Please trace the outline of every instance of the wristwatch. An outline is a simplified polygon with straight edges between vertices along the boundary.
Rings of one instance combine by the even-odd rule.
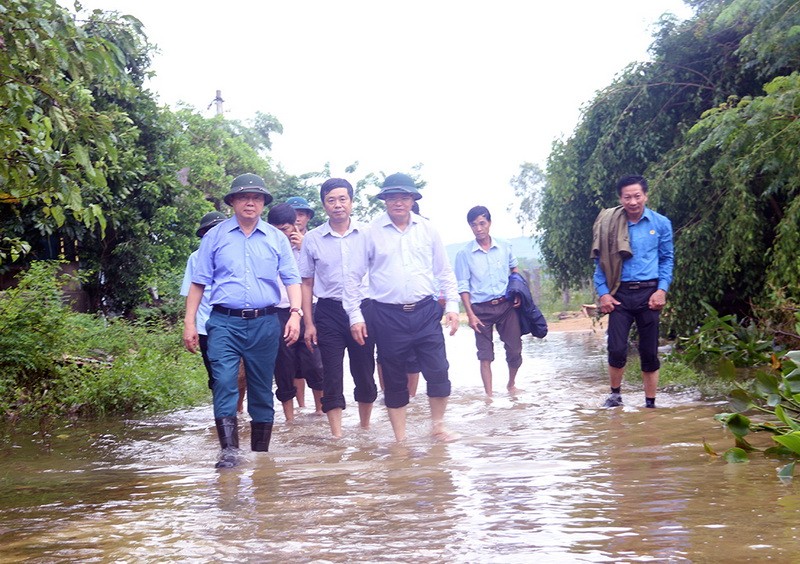
[[[292,313],[296,313],[302,318],[304,314],[301,308],[293,307],[291,308],[290,309],[290,314]]]

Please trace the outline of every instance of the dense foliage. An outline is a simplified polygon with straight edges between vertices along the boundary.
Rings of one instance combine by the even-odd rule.
[[[0,410],[10,418],[73,415],[122,414],[170,409],[207,400],[206,374],[198,355],[191,355],[181,348],[180,329],[161,322],[137,323],[72,312],[62,297],[62,287],[75,281],[59,273],[61,263],[37,261],[21,276],[17,287],[6,291],[0,302]]]
[[[761,303],[761,313],[787,321],[781,330],[789,341],[800,339],[793,331],[800,294],[800,153],[800,130],[796,124],[800,109],[800,3],[777,0],[722,0],[695,2],[696,16],[680,23],[665,15],[651,49],[652,62],[633,64],[584,108],[581,121],[570,139],[556,143],[549,158],[537,224],[546,263],[562,285],[574,288],[589,278],[593,264],[587,259],[593,221],[600,209],[616,205],[615,180],[623,174],[642,173],[651,180],[650,206],[671,218],[675,232],[676,274],[664,320],[675,330],[686,332],[696,326],[706,312],[697,305],[703,300],[723,313],[752,314],[752,304]]]

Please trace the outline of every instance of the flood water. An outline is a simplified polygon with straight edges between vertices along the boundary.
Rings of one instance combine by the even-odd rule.
[[[249,453],[242,467],[220,471],[213,468],[218,449],[210,406],[140,420],[66,424],[53,430],[47,450],[42,436],[4,434],[0,467],[0,561],[5,562],[386,562],[678,562],[800,561],[800,488],[797,481],[782,483],[775,472],[785,462],[754,455],[749,463],[734,465],[709,457],[701,447],[704,437],[720,454],[733,445],[732,437],[712,419],[725,406],[705,404],[689,394],[659,394],[657,410],[644,410],[642,391],[624,388],[625,409],[599,409],[607,391],[603,340],[591,332],[552,333],[543,341],[527,341],[517,384],[525,390],[512,398],[503,391],[506,377],[502,356],[494,365],[496,398],[485,402],[471,332],[464,326],[447,340],[453,390],[446,419],[461,438],[445,445],[428,439],[428,410],[423,386],[409,408],[409,441],[395,446],[384,407],[376,405],[371,430],[361,431],[354,406],[344,412],[345,438],[337,443],[329,439],[327,421],[303,409],[294,425],[286,426],[279,412],[270,453]],[[241,422],[241,443],[249,445],[248,426]]]

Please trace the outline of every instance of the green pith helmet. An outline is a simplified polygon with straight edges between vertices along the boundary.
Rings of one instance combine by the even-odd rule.
[[[237,194],[254,193],[263,195],[265,200],[265,205],[267,205],[274,199],[266,188],[263,179],[259,176],[251,173],[247,173],[237,176],[233,181],[229,193],[224,196],[224,201],[228,206],[232,205],[232,197]]]
[[[197,236],[202,238],[208,230],[227,219],[227,217],[222,213],[217,211],[213,211],[206,214],[201,218],[199,227],[196,233]]]
[[[386,177],[383,183],[382,188],[376,197],[380,199],[385,199],[386,195],[404,193],[411,194],[415,200],[419,200],[422,196],[419,192],[412,178],[406,174],[400,173],[396,173]]]
[[[294,196],[287,199],[286,203],[292,207],[297,211],[305,211],[310,214],[310,218],[314,218],[314,210],[310,206],[309,202],[303,197],[298,196]]]

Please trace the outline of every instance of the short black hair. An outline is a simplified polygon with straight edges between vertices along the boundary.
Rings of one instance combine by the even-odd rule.
[[[274,206],[268,212],[267,220],[270,225],[276,226],[288,224],[294,224],[296,220],[296,210],[289,204],[282,203]]]
[[[621,195],[621,190],[625,187],[636,184],[640,184],[644,193],[647,193],[648,189],[648,185],[646,180],[643,176],[639,175],[625,175],[620,178],[617,182],[616,188],[618,196]]]
[[[346,188],[351,201],[354,196],[353,187],[348,180],[339,178],[330,178],[321,185],[320,194],[320,198],[324,203],[325,196],[331,191],[337,188]]]
[[[470,224],[483,214],[487,221],[491,222],[491,215],[488,209],[484,206],[475,206],[469,210],[467,216],[467,220],[468,224]]]

